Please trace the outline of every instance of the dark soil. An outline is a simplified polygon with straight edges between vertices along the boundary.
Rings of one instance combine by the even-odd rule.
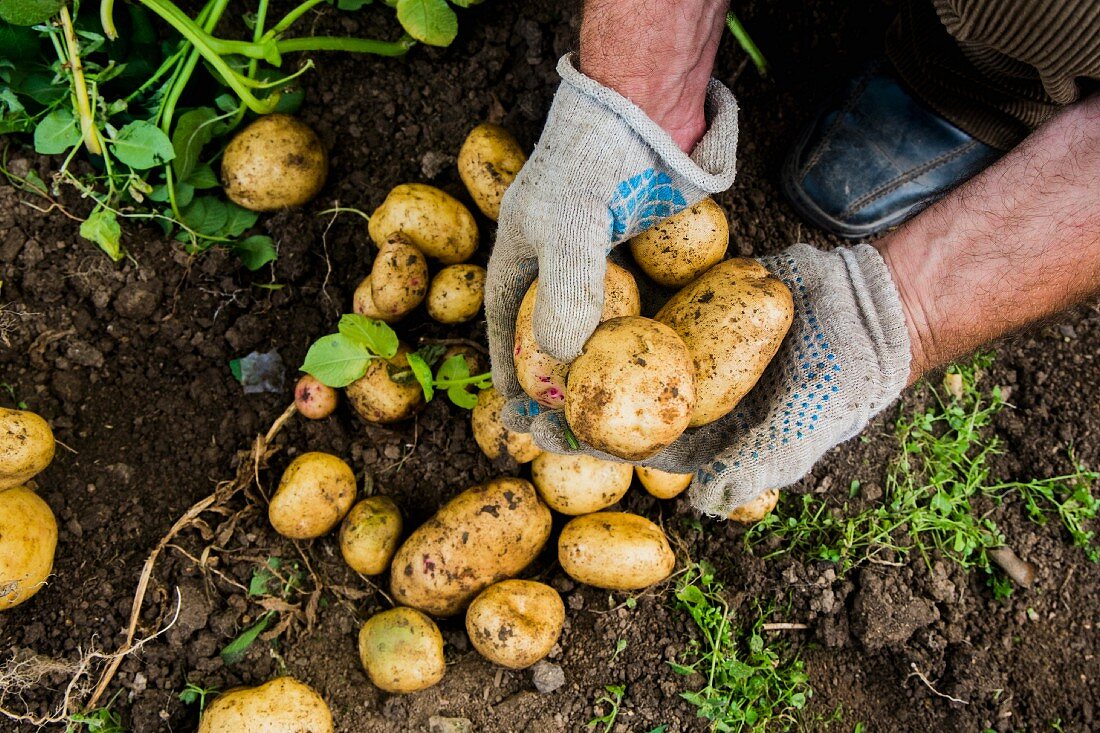
[[[303,116],[320,134],[333,155],[328,187],[312,205],[262,220],[280,248],[273,269],[252,276],[221,251],[191,258],[152,229],[127,228],[127,246],[136,261],[114,265],[77,234],[77,224],[57,212],[44,215],[26,206],[27,196],[0,186],[0,381],[51,423],[63,447],[38,484],[61,524],[54,578],[32,601],[0,616],[0,660],[37,654],[72,660],[93,646],[110,651],[121,645],[138,576],[151,549],[185,510],[235,473],[242,452],[289,404],[295,371],[312,339],[331,330],[374,255],[361,218],[317,215],[336,204],[371,211],[398,182],[429,181],[467,199],[452,162],[465,133],[477,122],[492,118],[513,130],[525,146],[534,144],[555,87],[554,63],[570,47],[579,20],[574,3],[492,1],[464,14],[460,38],[449,50],[417,49],[404,61],[321,55],[307,81]],[[469,648],[459,619],[444,622],[449,674],[435,689],[405,697],[382,694],[368,682],[358,663],[355,640],[360,623],[387,601],[343,565],[333,537],[293,544],[270,530],[260,496],[241,494],[177,538],[158,563],[142,615],[142,637],[169,621],[179,592],[181,614],[170,631],[124,661],[108,695],[131,731],[193,731],[198,711],[177,698],[188,681],[221,690],[288,672],[315,686],[331,705],[340,731],[426,731],[432,715],[467,717],[482,731],[582,730],[606,684],[628,686],[616,731],[706,730],[679,693],[698,681],[677,676],[666,663],[684,651],[691,631],[664,588],[644,595],[628,610],[623,596],[575,586],[546,555],[532,571],[560,589],[569,609],[567,630],[551,658],[565,669],[566,685],[552,694],[538,694],[528,673],[497,670]],[[997,602],[982,581],[940,561],[931,574],[918,558],[901,567],[871,565],[839,579],[832,565],[789,558],[764,561],[745,552],[740,528],[703,519],[701,533],[678,520],[692,515],[685,501],[660,503],[635,490],[623,505],[663,521],[691,557],[716,563],[741,619],[757,600],[778,602],[777,620],[808,623],[809,630],[782,633],[804,660],[815,693],[805,717],[809,730],[950,730],[1097,729],[1095,693],[1100,670],[1100,572],[1054,522],[1036,527],[1013,501],[993,512],[1018,553],[1040,566],[1036,587]],[[776,174],[786,146],[829,90],[878,51],[891,8],[838,2],[749,4],[740,13],[774,66],[771,80],[761,80],[727,38],[718,73],[736,92],[742,105],[741,170],[733,190],[719,198],[731,218],[731,254],[760,255],[801,240],[824,246],[836,244],[796,218],[777,190]],[[1012,405],[996,422],[1010,449],[996,467],[1008,479],[1064,473],[1068,445],[1088,466],[1100,466],[1100,314],[1092,306],[999,346],[993,380],[1009,387]],[[413,422],[392,428],[367,426],[344,407],[325,422],[290,421],[262,481],[268,492],[291,457],[305,450],[331,450],[398,502],[412,527],[456,491],[505,471],[480,455],[463,411],[436,400]],[[834,450],[794,491],[843,492],[857,478],[872,497],[896,448],[887,413],[859,439]],[[245,592],[255,570],[274,556],[306,572],[300,590],[242,662],[227,668],[218,651],[266,610]],[[244,395],[229,371],[230,359],[276,348],[287,365],[286,388],[279,395]],[[416,317],[398,328],[404,338],[484,338],[484,322],[449,330]],[[59,697],[63,674],[24,695],[29,712],[44,714]],[[317,30],[369,31],[372,22],[327,10],[316,19]],[[52,162],[15,146],[8,167],[48,178]],[[912,673],[916,670],[963,705],[938,696]],[[484,220],[480,259],[486,258],[493,228]]]

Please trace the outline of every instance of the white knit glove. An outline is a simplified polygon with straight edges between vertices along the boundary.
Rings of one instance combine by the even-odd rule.
[[[496,240],[488,267],[485,303],[494,385],[505,397],[520,394],[513,363],[514,331],[519,304],[534,277],[540,277],[533,322],[535,338],[544,351],[565,362],[572,361],[598,324],[602,309],[606,257],[612,247],[713,193],[727,189],[734,182],[737,135],[737,103],[728,89],[714,79],[709,84],[705,109],[710,128],[688,157],[666,132],[627,99],[576,70],[570,54],[559,60],[558,71],[562,78],[537,147],[503,197]]]

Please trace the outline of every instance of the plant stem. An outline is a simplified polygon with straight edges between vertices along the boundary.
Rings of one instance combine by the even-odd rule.
[[[741,22],[733,12],[729,11],[726,17],[727,26],[744,51],[748,54],[761,76],[768,77],[768,63],[760,50],[750,36]]]
[[[358,53],[366,53],[390,57],[404,56],[417,42],[406,34],[394,42],[346,37],[307,37],[278,40],[276,45],[280,53],[286,53],[308,51],[340,51]]]
[[[267,32],[266,37],[271,38],[280,35],[284,32],[303,15],[318,4],[326,0],[307,0],[288,13],[274,26]]]
[[[58,14],[66,44],[69,69],[72,76],[72,85],[84,143],[89,152],[95,155],[103,155],[103,149],[95,124],[94,115],[88,95],[79,48],[68,7],[64,5]]]

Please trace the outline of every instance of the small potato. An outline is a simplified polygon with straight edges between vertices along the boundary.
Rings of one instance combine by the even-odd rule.
[[[531,470],[532,480],[544,501],[552,510],[569,515],[582,515],[602,510],[618,502],[629,491],[634,471],[630,464],[606,461],[580,454],[565,455],[543,452],[533,460]]]
[[[501,411],[505,404],[505,400],[494,387],[490,387],[479,391],[477,404],[471,412],[471,422],[475,440],[485,455],[491,460],[495,460],[505,453],[510,456],[519,464],[530,462],[542,453],[530,433],[516,433],[505,427],[501,420]]]
[[[373,299],[373,288],[370,275],[367,275],[357,287],[353,295],[353,312],[368,318],[390,322],[399,320],[400,316],[395,316],[385,313],[376,306]]]
[[[526,156],[516,139],[503,127],[490,123],[481,123],[469,133],[458,154],[457,163],[460,176],[477,206],[486,216],[494,221],[498,220],[502,196],[526,161]]]
[[[533,320],[538,284],[536,279],[529,288],[521,302],[517,317],[514,347],[514,361],[518,380],[524,392],[544,407],[561,408],[565,400],[566,377],[570,367],[544,352],[536,341],[533,328]],[[601,321],[622,316],[639,315],[641,308],[640,295],[634,278],[627,270],[609,261],[604,283],[604,307],[601,317]]]
[[[338,401],[337,391],[323,383],[312,375],[306,374],[298,380],[294,392],[296,408],[300,414],[309,419],[322,419],[327,417],[334,411]]]
[[[557,591],[542,583],[525,580],[506,580],[486,588],[471,602],[466,615],[466,628],[471,642],[477,651],[493,663],[513,669],[520,669],[528,667],[546,656],[557,642],[562,632],[565,616],[564,605]]]
[[[333,455],[320,452],[307,452],[294,459],[284,472],[278,487],[269,504],[269,522],[279,534],[294,539],[316,538],[326,534],[338,524],[351,507],[356,495],[356,482],[354,473],[347,463]]]
[[[4,408],[0,408],[0,491],[24,484],[48,466],[54,457],[56,446],[51,428],[43,418],[33,412]]]
[[[0,611],[16,606],[33,596],[44,586],[52,570],[57,539],[57,526],[55,517],[47,503],[24,485],[0,491]]]
[[[309,686],[289,676],[284,676],[255,687],[237,687],[217,696],[201,715],[198,733],[333,733],[334,727],[330,709],[322,697]]]
[[[629,243],[634,260],[650,278],[659,284],[670,287],[683,287],[724,258],[728,246],[729,232],[725,212],[711,199],[707,198],[632,238]]]
[[[268,114],[251,123],[231,140],[222,158],[221,177],[226,195],[233,202],[251,211],[270,211],[302,205],[312,199],[323,187],[328,170],[327,155],[321,142],[314,131],[298,119],[284,114]]]
[[[342,522],[339,537],[341,553],[346,563],[357,572],[369,575],[378,575],[386,570],[396,550],[403,528],[403,521],[398,508],[390,497],[380,495],[367,498],[355,505]]]
[[[418,382],[411,377],[407,356],[412,351],[406,344],[400,344],[396,355],[391,360],[376,359],[371,361],[363,377],[349,384],[345,389],[346,396],[353,409],[364,419],[370,422],[386,424],[409,419],[424,402],[422,389]],[[392,374],[405,373],[410,375],[405,381],[394,381]]]
[[[752,500],[733,509],[728,515],[728,519],[744,524],[752,524],[763,520],[777,505],[779,494],[779,489],[770,489],[765,491]]]
[[[372,302],[375,308],[384,314],[387,322],[396,321],[414,309],[423,301],[428,289],[429,281],[427,264],[422,253],[401,234],[393,234],[381,245],[370,274]]]
[[[688,487],[694,477],[693,473],[682,474],[666,472],[652,468],[637,466],[636,473],[644,489],[653,496],[659,499],[670,499],[676,497]]]
[[[442,190],[426,184],[401,184],[392,189],[385,200],[371,215],[368,228],[371,238],[380,246],[394,233],[402,233],[426,256],[436,259],[445,264],[455,264],[466,261],[476,250],[478,243],[478,230],[473,216],[463,204]]]
[[[606,453],[631,461],[647,459],[676,440],[688,426],[695,403],[694,375],[690,354],[679,336],[668,326],[639,316],[610,319],[601,324],[585,344],[583,352],[570,366],[565,403],[566,420],[577,438]]]
[[[601,588],[613,590],[638,590],[662,581],[670,575],[675,564],[675,557],[662,530],[656,524],[638,515],[619,512],[601,512],[577,517],[565,525],[559,537],[558,556],[563,570],[576,581]]]
[[[439,271],[431,282],[426,303],[428,314],[437,321],[448,324],[465,322],[475,317],[478,313],[484,300],[485,268],[470,264],[458,264],[446,267]]]
[[[392,693],[412,693],[431,687],[442,679],[446,670],[442,636],[437,626],[428,616],[412,608],[398,607],[377,614],[366,621],[360,631],[358,642],[361,662],[372,682],[382,690]]]

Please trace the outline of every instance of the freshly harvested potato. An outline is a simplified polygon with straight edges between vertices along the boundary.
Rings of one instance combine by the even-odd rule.
[[[359,284],[353,294],[353,312],[368,318],[390,322],[399,320],[400,316],[394,316],[386,313],[377,307],[373,299],[373,287],[369,273]]]
[[[762,520],[774,509],[778,501],[779,489],[770,489],[765,491],[752,500],[733,509],[728,515],[728,519],[744,524],[752,524]]]
[[[601,588],[615,590],[637,590],[647,587],[667,578],[675,565],[675,557],[662,530],[655,524],[642,516],[621,512],[600,512],[577,517],[566,524],[559,537],[558,556],[563,570],[576,581]]]
[[[445,264],[454,264],[466,261],[478,247],[478,230],[473,216],[463,204],[442,190],[426,184],[401,184],[392,189],[385,200],[372,214],[368,226],[368,231],[374,242],[380,246],[394,233],[404,234],[425,256],[436,259]]]
[[[569,515],[587,514],[604,509],[619,501],[629,490],[634,471],[630,464],[606,461],[581,454],[563,455],[543,452],[532,461],[531,478],[543,500],[552,510]]]
[[[457,264],[442,268],[431,281],[426,303],[428,314],[437,321],[448,324],[464,322],[474,318],[480,310],[484,297],[486,270],[481,266],[469,264]]]
[[[403,528],[403,521],[398,508],[390,497],[378,495],[362,500],[354,506],[342,522],[339,537],[341,553],[346,563],[357,572],[369,575],[378,575],[386,570],[396,550]]]
[[[534,560],[549,536],[552,516],[529,482],[516,478],[500,478],[466,490],[447,503],[428,521],[412,533],[397,552],[391,567],[391,592],[396,602],[416,608],[436,616],[449,616],[459,612],[480,591],[493,583],[516,575]]]
[[[216,697],[201,715],[198,733],[333,733],[334,727],[330,709],[322,697],[309,686],[289,676],[283,676],[258,686],[233,688]]]
[[[423,404],[423,391],[418,382],[412,378],[407,356],[412,351],[406,344],[400,344],[396,355],[390,360],[376,359],[371,361],[363,377],[349,384],[345,389],[346,396],[353,409],[364,419],[370,422],[388,424],[407,419]],[[411,375],[406,381],[394,381],[393,374],[404,372]]]
[[[526,156],[516,139],[504,127],[491,123],[482,123],[475,127],[466,138],[458,154],[457,163],[460,176],[477,206],[486,216],[494,221],[498,220],[502,196],[526,161]]]
[[[382,690],[392,693],[410,693],[425,689],[439,682],[445,674],[445,661],[442,636],[436,624],[426,615],[412,608],[398,607],[377,614],[366,621],[360,631],[358,643],[361,662],[372,682]]]
[[[664,286],[683,287],[723,259],[728,246],[729,234],[725,212],[711,199],[707,198],[634,237],[629,241],[631,252],[636,262],[651,279]]]
[[[0,491],[24,484],[48,466],[54,457],[56,446],[51,428],[43,418],[32,412],[14,409],[0,408]]]
[[[635,470],[644,489],[653,496],[659,499],[670,499],[676,497],[688,487],[694,477],[693,473],[682,474],[667,472],[652,468],[637,466]]]
[[[462,345],[449,346],[440,361],[441,365],[454,356],[460,355],[465,358],[468,371],[471,376],[476,375],[483,374],[489,371],[489,365],[486,356],[472,346]]]
[[[486,588],[471,603],[466,614],[466,628],[471,642],[477,651],[495,664],[514,669],[526,668],[546,656],[560,637],[565,619],[564,605],[557,591],[542,583],[526,580],[506,580]]]
[[[537,278],[528,289],[518,310],[514,345],[514,360],[518,381],[525,392],[543,406],[554,408],[562,407],[565,400],[566,377],[570,367],[544,352],[536,341],[533,329],[533,320],[538,284]],[[609,261],[604,282],[604,306],[600,321],[623,316],[637,316],[641,311],[640,295],[634,278],[627,270]]]
[[[296,118],[283,114],[269,114],[258,119],[239,132],[229,143],[222,158],[221,177],[226,195],[233,202],[251,211],[270,211],[301,205],[312,199],[323,187],[328,170],[327,155],[320,140],[312,129]]]
[[[503,453],[507,453],[518,463],[530,462],[542,453],[530,433],[517,433],[508,429],[501,421],[501,413],[506,401],[493,386],[479,391],[478,401],[471,413],[472,428],[475,440],[485,455],[492,460],[496,460]]]
[[[0,611],[16,606],[30,598],[44,586],[52,568],[57,539],[57,526],[55,518],[48,504],[24,485],[0,491]]]
[[[697,427],[714,421],[730,412],[753,387],[777,351],[793,320],[793,299],[787,287],[755,260],[735,258],[717,264],[671,298],[654,318],[671,327],[683,339],[694,361],[696,404],[689,427]]]
[[[423,254],[402,234],[393,234],[382,244],[372,266],[370,277],[372,302],[375,308],[386,316],[382,319],[388,322],[396,321],[417,307],[423,300],[428,290],[429,280],[427,264]]]
[[[322,419],[329,416],[335,409],[338,399],[336,391],[323,383],[312,375],[306,374],[297,381],[294,392],[296,408],[300,414],[309,419]]]
[[[316,538],[326,534],[338,524],[353,504],[356,494],[356,477],[346,462],[336,456],[320,452],[307,452],[294,459],[283,473],[278,487],[269,504],[269,522],[279,534],[294,539]]]
[[[581,355],[572,363],[568,376],[565,403],[565,417],[576,437],[603,452],[631,461],[646,459],[676,440],[688,426],[696,400],[692,362],[687,348],[675,331],[661,323],[637,315],[607,320],[599,326],[586,343]]]

